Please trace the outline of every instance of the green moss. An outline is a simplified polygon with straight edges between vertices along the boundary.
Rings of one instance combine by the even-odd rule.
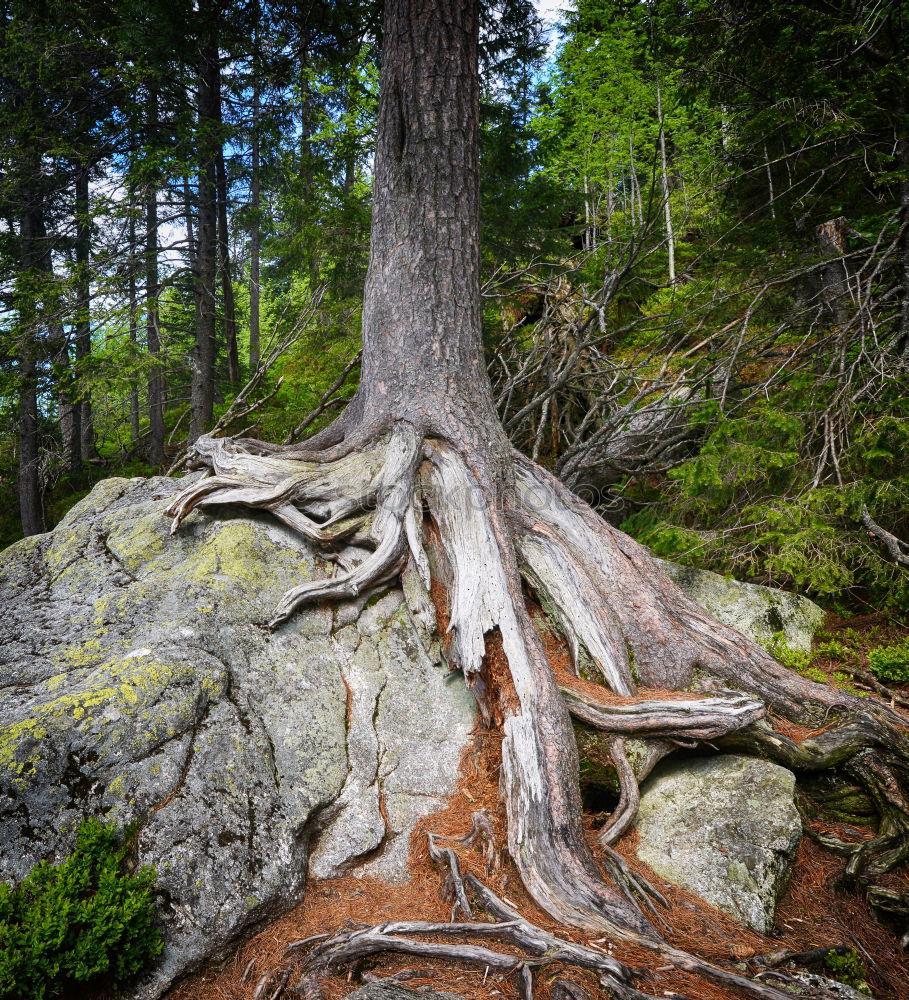
[[[873,996],[872,992],[866,980],[866,971],[861,957],[854,948],[842,954],[832,949],[825,955],[824,964],[825,970],[835,979],[866,995]]]

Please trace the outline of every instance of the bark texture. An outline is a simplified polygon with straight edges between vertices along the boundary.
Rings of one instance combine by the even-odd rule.
[[[197,95],[198,128],[200,151],[200,166],[198,174],[198,226],[194,272],[196,306],[195,315],[195,340],[192,359],[191,408],[189,440],[194,442],[212,423],[215,386],[216,329],[215,283],[218,257],[217,230],[217,192],[216,171],[220,84],[220,72],[215,5],[203,1],[199,10],[202,44]]]

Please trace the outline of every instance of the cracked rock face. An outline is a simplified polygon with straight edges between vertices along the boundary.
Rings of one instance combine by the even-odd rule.
[[[640,808],[634,824],[639,836],[637,855],[663,878],[691,891],[741,923],[764,935],[772,932],[776,905],[786,887],[801,834],[801,822],[794,801],[795,777],[789,770],[763,760],[727,755],[673,761],[658,768],[641,789]]]
[[[301,540],[263,515],[191,516],[172,538],[163,510],[185,480],[105,480],[74,508],[53,532],[23,540],[0,555],[0,880],[19,880],[40,859],[58,860],[71,851],[75,827],[85,814],[138,828],[138,862],[156,867],[167,951],[150,976],[132,992],[137,999],[159,997],[176,977],[227,948],[241,933],[301,901],[308,870],[320,877],[360,871],[391,880],[405,877],[410,832],[418,819],[441,808],[456,786],[460,757],[474,723],[474,702],[459,676],[449,674],[433,642],[425,606],[412,616],[399,589],[361,605],[308,609],[272,633],[261,626],[285,590],[314,575],[331,572]]]

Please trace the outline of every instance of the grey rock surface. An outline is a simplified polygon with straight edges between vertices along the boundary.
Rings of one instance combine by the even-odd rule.
[[[803,997],[807,1000],[866,1000],[872,994],[861,992],[848,985],[826,977],[810,972],[786,972],[791,978],[791,983],[781,984],[781,988],[797,997]]]
[[[678,586],[720,622],[734,628],[753,641],[766,646],[777,633],[782,633],[784,643],[792,649],[809,652],[815,632],[822,627],[826,616],[823,610],[807,598],[787,591],[733,580],[712,572],[684,566],[658,559],[659,566]]]
[[[72,849],[74,828],[85,814],[138,827],[138,861],[156,866],[167,950],[154,971],[132,994],[137,998],[157,998],[176,977],[228,947],[242,933],[301,901],[310,862],[314,875],[339,874],[367,857],[369,873],[392,879],[404,877],[410,830],[419,818],[438,809],[456,785],[460,756],[474,722],[474,700],[459,677],[448,674],[428,631],[409,613],[400,589],[357,605],[308,609],[272,633],[262,626],[283,592],[315,574],[330,572],[304,542],[263,514],[191,515],[173,538],[163,511],[182,483],[160,479],[102,481],[52,532],[20,541],[0,555],[0,880],[19,880],[40,859],[58,860]]]
[[[663,878],[691,891],[748,927],[767,935],[772,929],[776,904],[786,887],[801,833],[801,823],[794,801],[795,775],[778,765],[750,758],[726,755],[675,760],[657,769],[641,790],[641,802],[635,825],[639,835],[637,855]]]
[[[347,996],[346,1000],[464,1000],[460,996],[449,992],[426,990],[417,991],[403,987],[387,980],[380,980],[361,987]]]

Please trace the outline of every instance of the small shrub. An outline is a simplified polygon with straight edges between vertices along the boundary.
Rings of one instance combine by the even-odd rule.
[[[893,645],[877,647],[868,651],[868,660],[870,669],[879,680],[900,683],[909,682],[909,639],[905,639],[901,642]]]
[[[843,983],[864,994],[871,995],[871,991],[866,981],[866,973],[863,961],[856,950],[852,949],[842,954],[831,949],[825,957],[824,962],[825,970],[836,980]]]
[[[832,676],[834,686],[858,697],[867,697],[869,693],[858,690],[854,685],[852,675],[842,671],[835,671]]]
[[[852,650],[845,644],[835,639],[832,639],[818,644],[815,650],[815,657],[821,656],[833,659],[845,660],[851,656]]]
[[[797,650],[787,645],[784,632],[776,632],[767,646],[768,652],[784,666],[808,677],[811,668],[812,654]],[[822,681],[827,679],[824,674]]]
[[[73,854],[57,866],[41,861],[16,888],[0,882],[0,997],[12,1000],[39,1000],[73,994],[74,983],[117,986],[137,973],[163,950],[163,941],[153,922],[152,887],[156,876],[152,868],[143,868],[133,876],[124,869],[125,849],[114,828],[88,818],[79,825]]]

